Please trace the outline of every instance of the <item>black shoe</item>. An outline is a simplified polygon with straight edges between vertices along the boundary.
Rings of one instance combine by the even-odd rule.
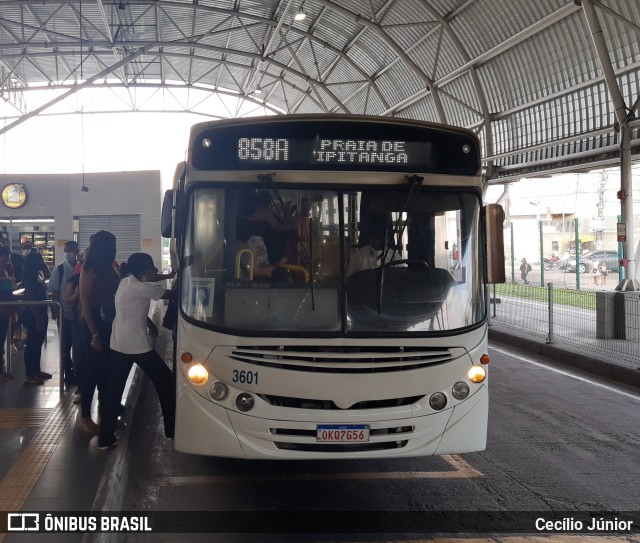
[[[36,376],[43,380],[48,380],[52,378],[52,375],[46,372],[45,372],[40,371],[35,373]]]
[[[43,380],[36,375],[27,375],[25,378],[25,384],[42,385],[44,384],[44,380]]]
[[[100,450],[105,450],[115,446],[119,443],[119,439],[115,438],[110,443],[106,444],[98,444],[97,447]]]

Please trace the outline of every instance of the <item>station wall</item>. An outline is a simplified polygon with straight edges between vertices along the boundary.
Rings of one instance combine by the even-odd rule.
[[[161,178],[159,171],[134,171],[132,172],[107,172],[79,174],[25,175],[0,174],[0,189],[11,184],[22,184],[27,198],[24,204],[16,210],[0,203],[0,218],[5,226],[7,219],[11,218],[16,220],[25,219],[53,218],[55,230],[55,263],[61,262],[63,255],[64,240],[74,240],[74,217],[83,216],[116,215],[140,215],[140,250],[151,255],[158,268],[162,268],[162,239],[160,234]],[[88,192],[81,191],[83,184],[83,176]]]

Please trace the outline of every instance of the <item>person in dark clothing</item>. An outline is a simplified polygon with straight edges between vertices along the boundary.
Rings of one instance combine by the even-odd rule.
[[[521,273],[521,277],[523,281],[525,284],[529,284],[529,282],[527,278],[528,274],[532,269],[531,265],[527,262],[526,258],[522,258],[520,268]]]
[[[41,371],[40,366],[42,349],[46,336],[48,321],[48,314],[46,305],[26,306],[23,315],[23,323],[27,330],[27,336],[24,357],[26,374],[25,383],[39,385],[44,384],[44,380],[51,379],[53,375]],[[30,253],[25,258],[23,271],[24,299],[28,301],[40,301],[47,300],[47,289],[42,272],[43,258],[40,253]]]
[[[15,299],[13,294],[14,286],[13,270],[10,266],[10,258],[11,254],[8,248],[4,246],[0,246],[0,301],[5,302],[11,301]],[[6,381],[14,377],[12,373],[6,371],[5,352],[4,350],[7,333],[12,317],[16,310],[10,306],[0,306],[0,382]]]
[[[104,399],[106,392],[106,380],[109,361],[111,329],[114,315],[114,297],[117,290],[120,278],[113,266],[116,250],[116,237],[111,233],[102,229],[94,235],[80,275],[80,303],[82,344],[86,354],[83,364],[83,376],[80,384],[81,396],[81,418],[79,424],[80,429],[92,433],[98,433],[98,426],[91,418],[91,403],[97,386],[100,398]]]
[[[166,437],[173,437],[175,418],[175,383],[173,374],[162,359],[153,348],[153,339],[158,333],[157,328],[148,317],[151,300],[168,299],[172,293],[162,285],[150,282],[156,278],[157,270],[150,255],[143,253],[135,253],[129,257],[127,264],[128,275],[121,280],[115,298],[115,315],[110,342],[111,354],[108,372],[108,381],[98,440],[98,449],[106,449],[118,443],[114,435],[116,428],[120,402],[129,372],[136,362],[152,381],[158,393],[163,414],[165,433]]]
[[[240,216],[237,232],[237,238],[241,243],[237,246],[251,250],[254,256],[254,278],[270,278],[278,280],[286,280],[290,278],[282,266],[287,263],[286,255],[289,238],[294,235],[294,224],[282,222],[273,209],[270,195],[265,191],[259,191],[249,201],[247,213]]]

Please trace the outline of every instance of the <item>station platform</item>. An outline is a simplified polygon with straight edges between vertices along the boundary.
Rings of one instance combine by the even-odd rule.
[[[81,413],[79,404],[74,403],[75,386],[60,388],[59,348],[57,324],[50,320],[45,344],[42,351],[41,370],[53,375],[44,385],[25,384],[25,372],[22,346],[12,345],[10,370],[14,377],[0,384],[0,512],[22,511],[92,511],[107,467],[111,450],[97,450],[97,436],[82,430],[78,425]],[[50,542],[82,542],[84,533],[43,534],[4,533],[0,530],[0,542],[16,543],[40,540]],[[129,377],[123,398],[125,405],[123,420],[134,411],[140,379],[134,367]],[[92,406],[92,419],[98,420],[97,391]]]
[[[24,380],[24,367],[21,350],[13,351],[11,370],[15,378],[0,384],[0,512],[20,511],[61,512],[65,511],[92,512],[118,511],[122,509],[128,464],[128,430],[123,431],[118,446],[107,450],[97,450],[97,437],[79,429],[80,405],[73,403],[74,386],[61,392],[59,384],[58,339],[56,324],[50,321],[46,344],[43,349],[42,369],[54,376],[42,386],[26,384]],[[625,383],[640,386],[640,381],[633,372],[615,364],[615,360],[598,360],[585,353],[564,349],[560,346],[549,346],[492,325],[490,329],[490,348],[506,344],[532,354]],[[91,535],[78,533],[38,534],[9,532],[0,534],[0,543],[24,543],[34,541],[84,543],[103,541],[98,533]],[[136,405],[148,386],[147,377],[134,366],[128,381],[123,401],[125,408],[123,418],[132,428]],[[170,364],[171,348],[169,332],[160,327],[156,348]],[[94,397],[93,418],[97,420],[97,402]]]

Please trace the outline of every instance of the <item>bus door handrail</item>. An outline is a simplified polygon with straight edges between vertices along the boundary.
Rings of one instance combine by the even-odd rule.
[[[37,306],[57,306],[59,316],[57,320],[58,324],[59,338],[59,353],[60,397],[64,397],[64,347],[63,342],[65,325],[62,305],[60,301],[52,300],[41,300],[25,301],[18,300],[14,301],[0,301],[0,307],[7,306],[15,307],[16,313],[20,307]],[[11,326],[9,325],[7,329],[7,336],[1,340],[6,341],[6,357],[7,371],[10,371],[11,363]]]
[[[242,249],[237,251],[236,256],[236,264],[235,275],[237,279],[241,279],[240,278],[241,269],[240,271],[241,262],[241,258],[243,254],[249,254],[249,279],[253,281],[254,267],[254,254],[252,250],[248,249]]]
[[[237,251],[236,256],[236,260],[235,275],[236,279],[240,279],[241,271],[241,259],[244,254],[249,254],[249,280],[253,280],[254,274],[254,254],[252,250],[248,249],[242,249]],[[309,282],[309,273],[307,269],[302,266],[291,264],[283,264],[282,268],[292,271],[302,273],[304,278],[304,282]]]
[[[302,273],[304,277],[304,283],[309,282],[309,274],[308,270],[304,267],[299,265],[287,264],[283,264],[282,267],[283,268],[291,271],[298,272]]]

